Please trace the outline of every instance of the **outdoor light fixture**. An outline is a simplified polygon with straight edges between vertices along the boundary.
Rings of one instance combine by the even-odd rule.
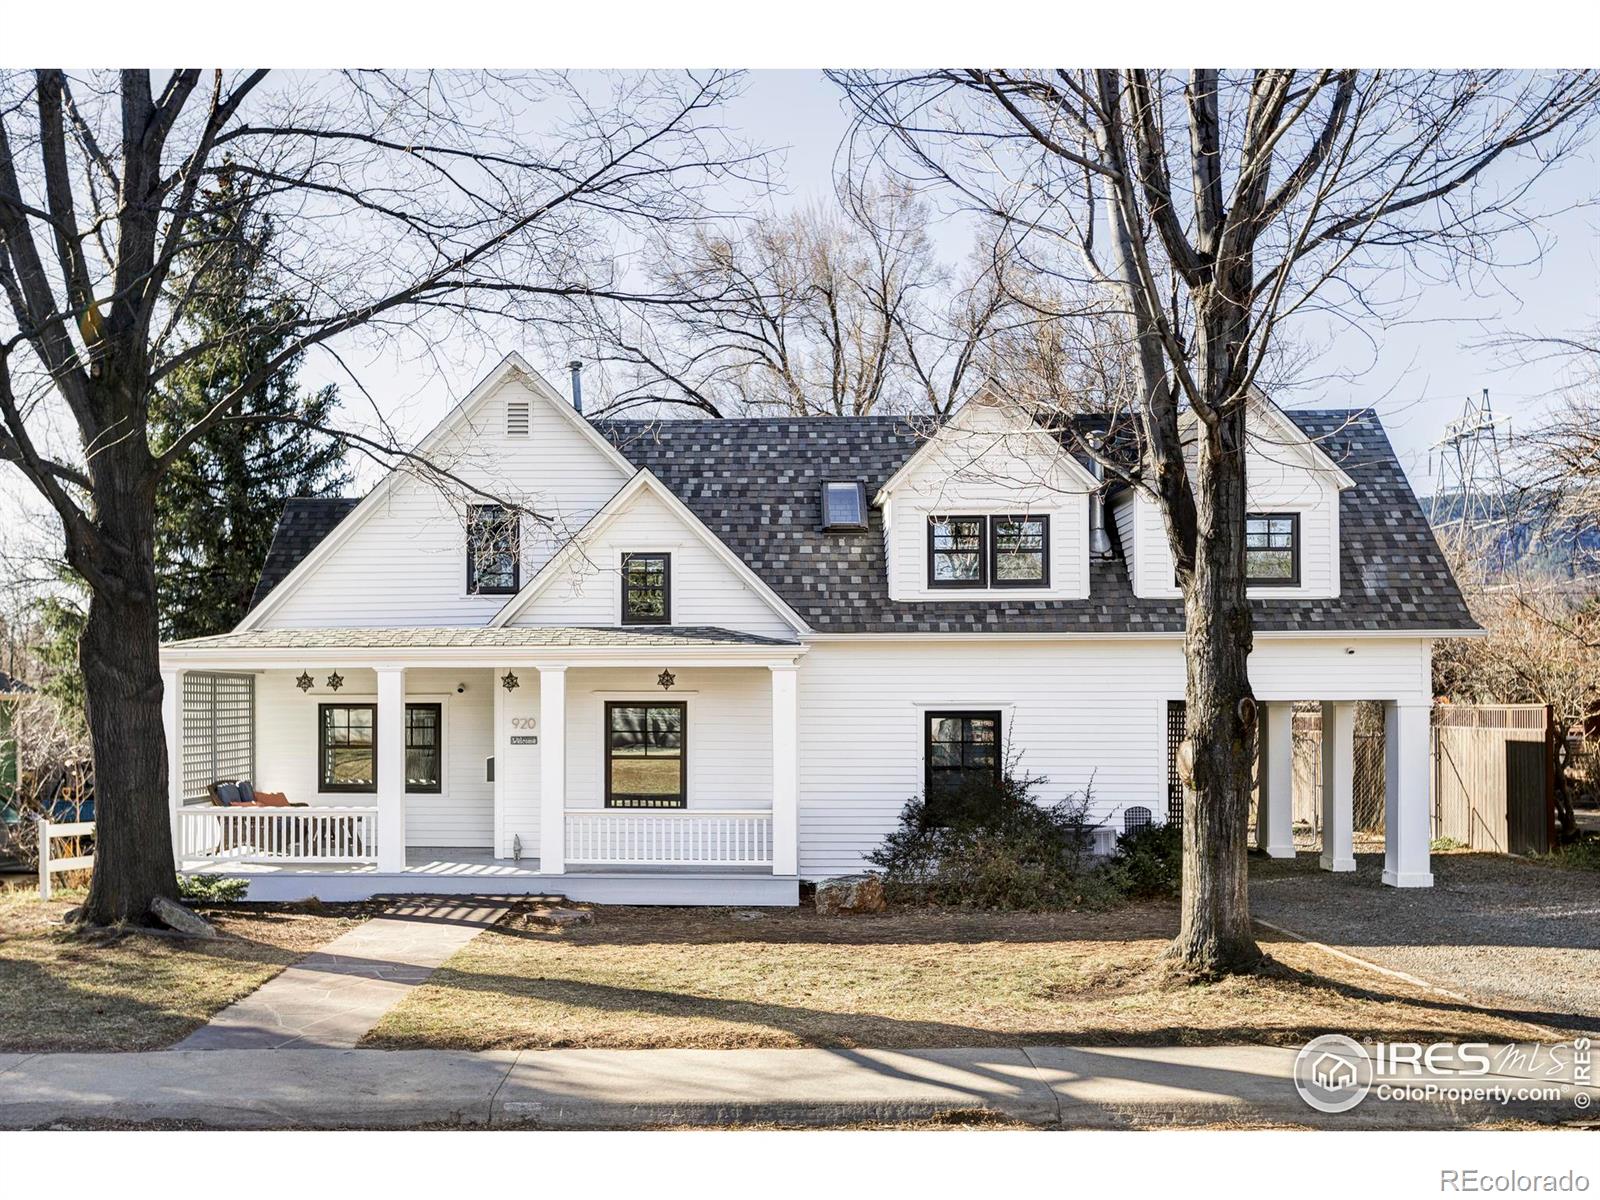
[[[501,679],[501,683],[504,689],[508,692],[514,691],[519,685],[519,681],[515,673],[508,670]]]
[[[332,690],[336,692],[343,686],[344,678],[336,671],[331,673],[327,680],[327,686]]]
[[[676,679],[674,675],[670,670],[664,669],[657,678],[657,683],[663,690],[667,690],[674,686]]]
[[[303,692],[308,692],[314,685],[314,681],[309,672],[303,672],[296,678],[296,686]]]

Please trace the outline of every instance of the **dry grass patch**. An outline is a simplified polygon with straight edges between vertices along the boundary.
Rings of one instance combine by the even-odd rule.
[[[513,919],[475,939],[383,1019],[363,1044],[390,1047],[514,1048],[597,1047],[973,1046],[1022,1043],[1113,1044],[1299,1043],[1325,1032],[1422,1040],[1444,1037],[1532,1038],[1548,1032],[1396,982],[1294,941],[1266,940],[1279,964],[1265,974],[1206,986],[1172,988],[1150,966],[1176,926],[1175,906],[1148,903],[1109,913],[998,914],[915,910],[874,917],[820,918],[811,910],[598,908],[595,924],[548,932]]]
[[[277,910],[253,906],[200,909],[226,936],[214,942],[194,942],[134,933],[106,943],[66,931],[61,924],[65,912],[83,900],[80,892],[41,903],[36,889],[0,890],[0,1051],[149,1050],[168,1046],[305,955],[364,919],[364,911],[346,906],[315,913]]]

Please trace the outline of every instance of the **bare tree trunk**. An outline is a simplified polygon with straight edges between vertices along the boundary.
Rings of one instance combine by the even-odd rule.
[[[153,465],[142,433],[127,439],[92,457],[98,502],[95,566],[107,586],[94,588],[78,653],[88,695],[87,714],[95,768],[96,867],[80,919],[89,924],[151,923],[149,908],[155,897],[177,898],[168,809],[168,765],[163,724],[152,496],[156,484]]]
[[[1197,531],[1194,576],[1185,592],[1188,738],[1193,752],[1193,810],[1185,815],[1180,931],[1164,955],[1172,970],[1193,978],[1208,978],[1251,969],[1264,958],[1253,937],[1248,905],[1247,831],[1256,743],[1255,703],[1246,667],[1252,644],[1251,616],[1244,588],[1245,406],[1237,403],[1220,411],[1215,425],[1199,424],[1196,500]]]

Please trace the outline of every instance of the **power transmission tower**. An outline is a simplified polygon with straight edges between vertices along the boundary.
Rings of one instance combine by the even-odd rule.
[[[1505,534],[1510,516],[1501,445],[1510,440],[1510,416],[1495,415],[1487,388],[1478,399],[1467,397],[1461,416],[1446,424],[1443,437],[1432,445],[1429,457],[1430,475],[1437,457],[1438,481],[1432,500],[1430,519],[1453,558],[1458,577],[1470,568],[1479,575],[1491,566],[1489,551],[1496,538]]]

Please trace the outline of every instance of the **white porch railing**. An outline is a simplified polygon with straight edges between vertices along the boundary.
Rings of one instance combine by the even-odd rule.
[[[177,810],[177,856],[180,862],[197,861],[336,863],[367,863],[376,861],[378,808],[343,806],[241,809],[212,806],[189,806]]]
[[[773,815],[767,811],[640,810],[567,810],[565,829],[565,854],[567,863],[582,865],[771,866],[772,860]]]

